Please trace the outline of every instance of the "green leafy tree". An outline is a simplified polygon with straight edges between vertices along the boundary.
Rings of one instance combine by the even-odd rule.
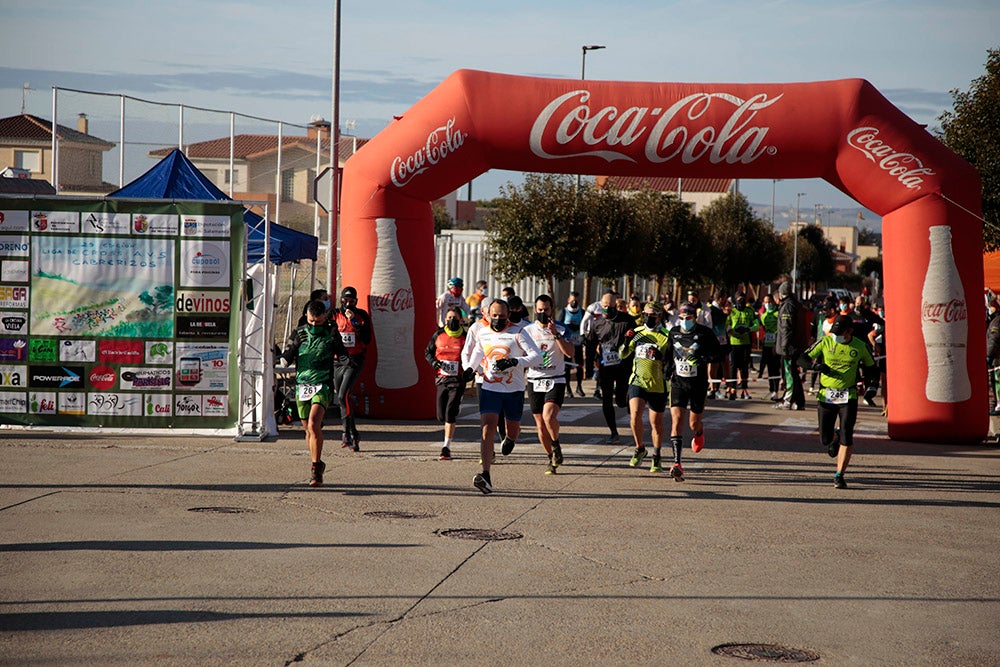
[[[1000,49],[989,49],[987,58],[985,75],[973,81],[968,91],[952,90],[954,112],[944,112],[938,119],[941,123],[941,130],[937,133],[940,140],[977,169],[982,180],[983,192],[984,242],[987,250],[1000,249]]]
[[[554,280],[571,278],[578,267],[586,264],[594,246],[594,236],[591,217],[584,214],[584,208],[578,200],[575,178],[566,175],[528,174],[521,186],[509,183],[501,189],[503,197],[495,201],[496,207],[489,219],[487,238],[489,249],[486,256],[492,261],[494,273],[504,281],[514,282],[530,276],[547,279],[550,294],[554,288]]]
[[[741,194],[731,194],[714,201],[703,209],[700,215],[710,238],[711,250],[711,260],[705,264],[705,278],[725,286],[734,287],[740,284],[751,284],[769,282],[780,275],[784,257],[781,241],[775,236],[772,226],[767,220],[755,216],[745,196]]]
[[[694,215],[690,206],[680,201],[675,195],[643,188],[626,199],[633,210],[633,215],[639,238],[635,251],[634,274],[655,278],[657,295],[663,293],[666,277],[673,277],[683,284],[692,283],[701,277],[708,258],[710,246],[703,222]]]
[[[880,236],[874,231],[864,227],[858,227],[858,245],[868,245],[881,246]]]
[[[434,230],[435,234],[439,234],[443,229],[453,229],[454,220],[443,205],[437,204],[432,207],[432,212],[434,224]]]
[[[806,225],[800,229],[796,236],[798,244],[796,263],[798,271],[797,285],[804,282],[819,283],[825,283],[831,280],[835,272],[835,267],[832,245],[826,240],[821,227],[814,225]],[[786,241],[786,256],[789,271],[792,267],[793,255],[792,242],[790,238]]]
[[[598,188],[588,187],[581,191],[580,204],[583,214],[588,219],[590,228],[594,230],[595,249],[586,256],[586,262],[580,267],[589,275],[610,280],[623,275],[634,274],[638,266],[637,253],[645,240],[635,220],[635,210],[621,191],[613,188]]]

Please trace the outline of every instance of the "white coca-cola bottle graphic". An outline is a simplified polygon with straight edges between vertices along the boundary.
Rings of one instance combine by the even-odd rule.
[[[376,218],[377,246],[371,281],[369,303],[374,335],[377,346],[376,385],[386,389],[398,389],[416,385],[418,378],[418,372],[413,349],[414,305],[412,283],[402,256],[397,237],[396,220],[392,218]]]
[[[925,391],[927,399],[934,402],[953,403],[969,399],[971,395],[971,385],[967,368],[968,311],[964,291],[953,254],[951,227],[946,225],[930,227],[930,259],[922,291],[921,323],[928,364],[928,372]]]

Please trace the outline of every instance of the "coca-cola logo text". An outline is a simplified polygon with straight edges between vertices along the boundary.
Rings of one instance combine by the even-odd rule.
[[[115,370],[107,366],[102,365],[93,367],[89,376],[89,380],[92,386],[99,390],[105,390],[111,388],[114,384],[117,376]]]
[[[946,303],[934,303],[922,302],[921,316],[923,321],[938,323],[949,323],[967,320],[967,308],[965,300],[953,299]]]
[[[767,94],[757,94],[745,100],[728,93],[695,93],[678,100],[668,107],[629,107],[623,110],[609,104],[593,113],[589,105],[590,91],[580,89],[555,97],[540,113],[533,124],[530,137],[530,149],[536,156],[549,159],[589,156],[601,157],[609,162],[624,160],[635,163],[635,158],[613,149],[616,145],[629,146],[645,136],[644,155],[648,162],[656,164],[679,158],[685,164],[693,163],[705,156],[711,163],[750,164],[764,154],[776,154],[777,148],[762,144],[770,128],[750,125],[757,113],[778,101],[782,95],[768,99]],[[728,119],[718,127],[697,123],[714,104],[732,104]],[[559,146],[565,146],[579,137],[587,145],[596,149],[579,152],[551,153],[544,147],[553,143]],[[675,118],[682,122],[668,131]]]
[[[934,171],[924,166],[921,160],[911,153],[900,152],[877,137],[881,131],[874,127],[859,127],[848,133],[847,138],[848,145],[864,154],[867,158],[894,177],[908,189],[920,189],[923,182],[922,175],[935,175]]]
[[[370,309],[381,312],[397,312],[405,310],[412,310],[414,307],[414,302],[412,289],[408,288],[400,288],[393,292],[389,292],[379,295],[371,295],[369,298]]]
[[[425,145],[417,149],[413,154],[406,157],[398,156],[394,158],[390,170],[390,176],[393,183],[398,187],[403,187],[414,178],[425,171],[431,165],[435,165],[462,146],[469,134],[454,129],[456,120],[453,116],[443,125],[431,131],[427,138]]]

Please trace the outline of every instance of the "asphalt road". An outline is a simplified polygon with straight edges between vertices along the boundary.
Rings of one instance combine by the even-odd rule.
[[[478,468],[478,417],[467,399],[450,463],[437,460],[442,429],[432,422],[361,422],[362,452],[341,450],[336,425],[327,427],[327,486],[308,488],[308,459],[300,428],[283,428],[277,442],[245,443],[222,438],[133,436],[1,431],[0,502],[0,663],[6,665],[451,665],[476,663],[568,665],[621,664],[736,665],[744,663],[715,651],[805,659],[828,665],[998,665],[1000,616],[1000,451],[993,445],[970,447],[889,442],[879,410],[862,407],[847,491],[833,488],[833,461],[819,448],[814,407],[802,412],[776,411],[763,400],[709,402],[706,449],[697,456],[685,449],[686,482],[628,467],[631,442],[608,446],[597,400],[573,398],[562,411],[565,465],[549,477],[529,414],[517,449],[493,468],[494,494],[484,497],[470,484]]]

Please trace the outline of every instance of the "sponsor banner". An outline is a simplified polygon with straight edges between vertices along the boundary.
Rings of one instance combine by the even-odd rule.
[[[25,392],[12,392],[0,391],[0,413],[17,414],[26,414],[28,405]]]
[[[181,241],[180,286],[185,287],[212,287],[225,288],[230,285],[230,276],[229,249],[228,245],[221,242],[203,241]]]
[[[115,370],[108,366],[102,365],[92,367],[88,375],[89,384],[94,388],[100,391],[104,391],[112,388],[117,380],[117,374]]]
[[[49,338],[32,338],[29,342],[29,361],[36,362],[58,362],[59,343],[57,339]]]
[[[145,363],[150,364],[168,364],[173,365],[174,357],[174,343],[169,341],[145,341]]]
[[[29,263],[27,259],[22,260],[18,259],[5,259],[0,261],[0,281],[7,282],[14,282],[27,283],[30,275],[29,267]]]
[[[0,361],[8,362],[27,361],[28,353],[28,341],[24,338],[0,338]]]
[[[231,230],[231,220],[230,216],[214,215],[182,215],[181,237],[229,237]]]
[[[0,234],[0,257],[28,257],[30,252],[30,237],[27,235],[18,235]]]
[[[0,210],[0,234],[7,232],[27,232],[29,229],[29,211],[25,210]]]
[[[57,399],[57,408],[58,414],[86,415],[86,394],[83,392],[59,392]]]
[[[31,231],[38,233],[71,233],[76,234],[80,232],[80,212],[64,211],[44,212],[36,211],[31,214],[31,222],[30,227]]]
[[[29,393],[29,399],[28,412],[31,414],[40,414],[51,415],[57,413],[56,398],[56,392],[40,392],[34,391]]]
[[[174,398],[173,394],[144,394],[144,415],[148,417],[167,417],[172,416],[173,412],[172,408]]]
[[[129,235],[131,218],[130,214],[101,212],[86,212],[81,214],[83,219],[82,226],[82,233],[91,234],[122,235]]]
[[[230,318],[227,314],[222,316],[178,316],[176,320],[176,336],[183,338],[203,338],[224,339],[228,338]]]
[[[179,217],[175,214],[134,214],[132,217],[132,229],[135,234],[142,235],[162,235],[177,236],[178,232],[178,225]]]
[[[64,362],[90,362],[92,363],[96,361],[96,341],[92,340],[62,340],[59,349],[59,361]]]
[[[143,404],[141,396],[136,395],[113,393],[92,393],[87,394],[87,414],[91,415],[112,416],[141,416]]]
[[[231,312],[230,296],[228,292],[208,292],[180,291],[175,301],[175,312],[180,313],[205,314],[226,314]]]
[[[172,388],[172,380],[173,372],[171,368],[135,367],[121,367],[120,372],[120,390],[140,390],[157,389],[168,390]]]
[[[177,417],[186,416],[198,417],[203,416],[201,395],[176,395],[174,403],[174,412]]]
[[[228,417],[228,395],[224,394],[209,394],[202,396],[202,414],[206,417]]]
[[[0,312],[0,334],[18,334],[27,333],[27,313],[23,312]]]
[[[206,391],[228,391],[229,363],[228,344],[192,343],[179,343],[176,346],[175,356],[176,382],[175,386],[177,390]]]
[[[173,335],[174,242],[168,238],[88,237],[36,237],[32,254],[31,282],[34,299],[45,306],[32,309],[31,335],[61,335],[127,338],[152,338],[169,337]]]
[[[29,381],[32,388],[84,389],[84,376],[85,372],[83,366],[40,366],[32,365],[29,370],[30,376]]]
[[[101,363],[131,364],[142,363],[144,354],[144,341],[117,340],[100,340],[98,343],[97,361]]]
[[[0,308],[28,308],[29,287],[25,286],[14,286],[0,285]]]
[[[0,387],[27,387],[27,374],[28,370],[26,365],[0,365]]]

